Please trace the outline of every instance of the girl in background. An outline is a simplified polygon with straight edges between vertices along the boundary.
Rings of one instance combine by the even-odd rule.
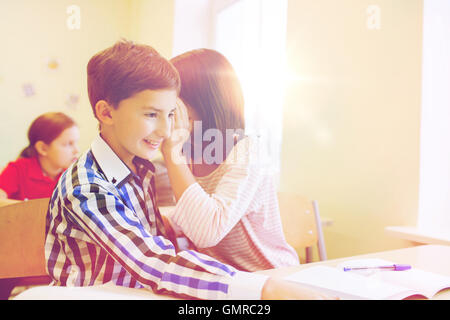
[[[79,151],[77,145],[80,136],[78,127],[72,118],[60,112],[50,112],[41,115],[33,121],[28,130],[28,136],[29,144],[20,154],[17,160],[9,163],[0,175],[0,198],[6,198],[18,200],[22,200],[44,198],[50,197],[57,182],[61,174],[70,164],[76,160]]]
[[[181,82],[180,103],[176,112],[174,129],[186,129],[191,131],[190,165],[180,162],[181,145],[174,135],[163,142],[162,150],[172,188],[177,201],[174,211],[168,215],[166,222],[178,233],[182,233],[195,245],[197,250],[244,271],[255,271],[299,264],[298,254],[286,241],[283,233],[277,198],[277,194],[272,175],[257,163],[253,139],[245,135],[244,114],[244,100],[239,81],[231,65],[225,57],[216,51],[204,49],[187,52],[170,60],[180,73]],[[211,142],[203,141],[207,130],[215,133],[215,153],[208,152]],[[196,135],[194,127],[201,128],[201,132]],[[223,139],[218,139],[216,135],[221,135]]]

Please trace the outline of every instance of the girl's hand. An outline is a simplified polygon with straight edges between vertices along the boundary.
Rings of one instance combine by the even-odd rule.
[[[172,160],[179,158],[178,160],[183,160],[179,157],[181,157],[181,152],[183,145],[188,139],[190,135],[190,131],[189,130],[190,126],[189,117],[186,106],[184,104],[181,99],[177,98],[177,106],[175,111],[174,120],[172,123],[171,133],[169,137],[163,141],[161,151],[165,159],[170,156]]]
[[[184,129],[189,130],[190,125],[189,120],[189,115],[187,109],[187,108],[184,103],[179,97],[177,100],[177,104],[175,112],[175,121],[173,122],[174,126],[174,130],[180,129]]]

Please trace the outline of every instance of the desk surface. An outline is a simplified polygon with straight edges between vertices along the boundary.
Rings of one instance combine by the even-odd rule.
[[[414,267],[424,270],[450,276],[450,246],[438,245],[425,245],[414,247],[362,255],[306,264],[298,266],[260,271],[258,273],[274,276],[278,276],[283,277],[305,268],[312,266],[321,265],[335,266],[340,263],[347,260],[354,259],[379,258],[389,260],[394,262],[410,264]],[[100,299],[120,300],[135,299],[148,299],[152,300],[157,299],[173,299],[172,297],[157,295],[145,290],[119,287],[108,284],[99,286],[76,288],[52,287],[36,287],[23,292],[16,297],[16,299],[42,300],[49,299],[59,300],[64,299],[87,299],[91,300]],[[450,288],[437,294],[433,299],[442,300],[450,300]]]
[[[288,267],[257,272],[266,275],[283,277],[308,267],[320,265],[335,266],[347,260],[377,258],[403,264],[409,264],[416,268],[448,276],[450,276],[450,246],[442,245],[424,245],[414,247],[368,254],[361,255],[330,260],[312,263],[294,267]],[[440,292],[431,299],[435,300],[450,300],[450,289],[448,289]]]
[[[432,231],[434,232],[421,230],[417,227],[409,226],[389,226],[385,228],[386,232],[391,235],[399,238],[415,242],[422,244],[434,244],[445,245],[450,246],[450,236],[447,231],[447,233]]]

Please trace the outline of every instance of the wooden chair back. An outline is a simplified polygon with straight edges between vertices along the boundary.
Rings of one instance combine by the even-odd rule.
[[[22,202],[20,200],[6,199],[0,199],[0,207],[13,204],[18,203]]]
[[[306,254],[306,262],[312,262],[312,249],[317,248],[320,260],[327,260],[326,253],[325,244],[320,217],[317,201],[312,201],[303,196],[294,193],[278,192],[278,201],[284,232],[287,242],[297,250],[305,250]]]
[[[45,260],[44,251],[46,214],[49,202],[49,198],[44,198],[8,204],[0,207],[0,279],[25,277],[46,276]]]

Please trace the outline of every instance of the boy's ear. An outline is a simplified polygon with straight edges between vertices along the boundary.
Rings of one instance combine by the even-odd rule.
[[[37,153],[42,156],[46,156],[47,155],[48,145],[44,142],[40,140],[34,144],[34,147]]]
[[[111,113],[113,109],[113,107],[108,104],[105,100],[100,100],[96,103],[95,108],[95,112],[97,117],[101,124],[111,125],[113,121],[112,122],[112,117]]]

